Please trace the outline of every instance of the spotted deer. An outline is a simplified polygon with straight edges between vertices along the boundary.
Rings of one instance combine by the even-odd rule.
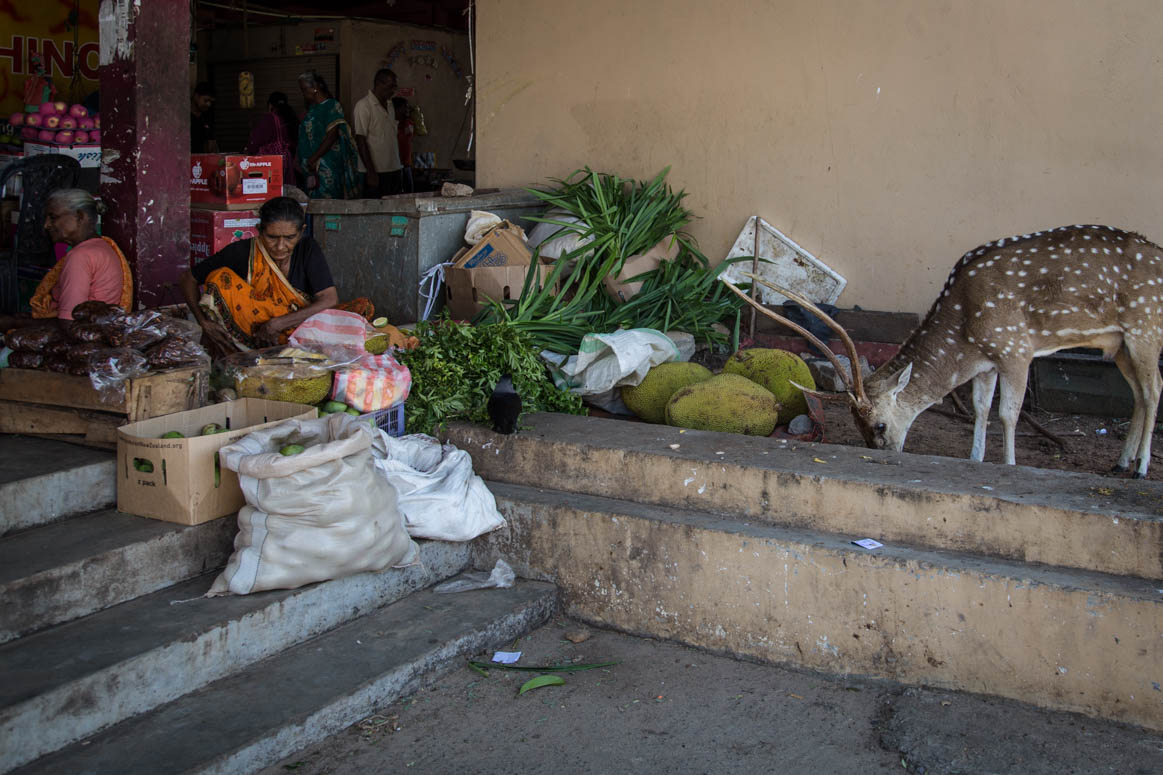
[[[855,346],[842,327],[801,296],[750,275],[752,279],[789,297],[820,317],[842,340],[852,365],[851,375],[811,333],[762,307],[732,285],[732,290],[781,324],[794,329],[824,350],[846,382],[847,393],[814,393],[821,398],[847,401],[866,444],[872,448],[901,450],[915,417],[960,385],[972,380],[975,421],[971,460],[983,461],[988,417],[996,386],[1000,382],[998,413],[1004,431],[1005,463],[1015,464],[1015,433],[1032,358],[1075,347],[1095,348],[1114,361],[1134,392],[1134,409],[1126,440],[1114,471],[1132,470],[1135,478],[1146,476],[1161,385],[1159,358],[1163,340],[1163,249],[1137,234],[1100,225],[1076,225],[1000,239],[969,251],[960,258],[925,318],[893,358],[865,380],[860,372]]]

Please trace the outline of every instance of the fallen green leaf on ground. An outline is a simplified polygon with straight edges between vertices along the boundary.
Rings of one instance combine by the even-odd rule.
[[[522,695],[528,691],[546,686],[561,685],[565,685],[565,680],[557,675],[542,675],[529,680],[523,684],[518,692],[518,696]]]

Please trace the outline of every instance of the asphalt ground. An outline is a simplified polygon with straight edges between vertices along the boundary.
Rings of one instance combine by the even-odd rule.
[[[1163,773],[1163,734],[1071,713],[1047,711],[1011,701],[963,693],[907,687],[888,681],[828,675],[732,659],[679,645],[594,628],[561,617],[503,649],[521,652],[520,666],[617,664],[569,673],[524,672],[490,667],[485,676],[463,663],[418,693],[382,708],[371,708],[363,721],[264,770],[262,775],[350,775],[370,773],[611,773],[874,773],[878,772],[1063,774],[1068,773]],[[524,683],[541,674],[559,676],[565,682],[518,693]],[[489,662],[492,652],[475,658]]]

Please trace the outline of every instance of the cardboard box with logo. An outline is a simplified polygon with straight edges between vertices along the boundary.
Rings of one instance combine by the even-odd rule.
[[[190,202],[196,207],[229,210],[242,210],[255,209],[267,200],[282,194],[283,178],[283,161],[282,156],[222,154],[193,154],[190,158]]]
[[[231,243],[257,236],[258,232],[259,215],[257,210],[233,211],[190,209],[190,222],[191,266],[196,263],[214,254]]]
[[[505,220],[489,232],[477,245],[462,249],[453,257],[454,264],[445,271],[445,302],[451,316],[456,319],[469,320],[485,307],[488,299],[502,300],[519,297],[532,259],[521,230]],[[542,265],[539,269],[542,283],[552,270],[552,266]]]
[[[616,275],[612,274],[603,279],[603,284],[608,294],[619,304],[624,303],[636,295],[642,289],[643,281],[628,282],[629,279],[657,268],[665,260],[674,260],[679,255],[680,247],[677,237],[673,236],[664,239],[645,252],[626,258],[621,269]]]
[[[318,413],[314,407],[301,404],[245,398],[129,424],[118,428],[117,479],[117,509],[123,512],[188,525],[195,525],[235,513],[245,504],[236,473],[217,465],[219,449],[255,430],[275,425],[287,419],[314,419]],[[214,422],[228,431],[206,436],[200,436],[201,428]],[[160,438],[169,431],[179,431],[185,438]]]

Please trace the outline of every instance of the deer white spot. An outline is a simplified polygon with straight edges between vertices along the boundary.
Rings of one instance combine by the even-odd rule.
[[[976,274],[976,270],[970,270],[968,273],[969,276],[975,276]]]
[[[1044,274],[1048,273],[1049,269],[1045,267],[1041,267],[1039,270],[1039,274]]]
[[[986,307],[993,308],[996,306],[992,301],[986,301],[985,304]],[[980,312],[979,311],[978,316],[980,316]]]
[[[1072,253],[1072,249],[1068,248],[1066,248],[1063,252],[1067,255],[1073,254]]]
[[[1022,270],[1017,273],[1017,276],[1021,277],[1025,277],[1028,273],[1024,270]]]
[[[1136,257],[1135,255],[1136,260],[1142,260],[1143,255],[1141,254],[1143,253],[1136,253]]]

